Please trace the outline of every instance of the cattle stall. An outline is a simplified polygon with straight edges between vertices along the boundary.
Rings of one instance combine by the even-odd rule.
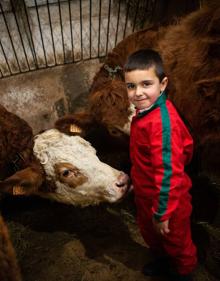
[[[129,36],[140,30],[154,26],[165,26],[178,22],[178,18],[200,9],[210,1],[178,1],[141,0],[45,0],[0,0],[0,28],[1,32],[0,49],[0,104],[8,110],[28,123],[34,135],[53,128],[56,121],[68,114],[77,113],[87,108],[89,94],[96,73],[98,73],[109,53],[121,42]],[[10,251],[15,270],[14,276],[7,275],[7,281],[20,281],[19,265],[22,281],[63,281],[86,281],[149,280],[141,272],[141,268],[151,257],[136,225],[135,216],[135,207],[132,193],[127,194],[123,199],[115,203],[106,202],[93,206],[76,206],[33,195],[29,196],[20,195],[16,196],[0,193],[0,210],[8,228],[11,241],[6,237],[15,248]],[[199,249],[200,264],[195,274],[195,281],[219,280],[219,257],[220,253],[216,251],[219,240],[219,220],[220,212],[216,214],[219,202],[218,183],[213,184],[205,177],[196,175],[195,185],[204,186],[201,198],[194,194],[196,211],[193,215],[193,228],[194,238]],[[119,170],[129,171],[128,146],[128,137],[124,136],[119,141],[113,130],[113,136],[99,123],[95,123],[95,129],[89,130],[90,119],[85,126],[89,132],[87,138],[97,150],[98,158]],[[204,209],[207,197],[207,190],[210,191],[209,212]],[[19,162],[17,157],[11,169],[19,169]],[[5,226],[0,225],[0,239]],[[201,194],[201,189],[194,188],[194,192]],[[17,264],[14,259],[14,249],[17,255]],[[5,179],[2,169],[0,181]],[[0,243],[0,261],[2,252]],[[89,117],[84,116],[84,122]],[[196,164],[200,160],[195,158]],[[17,128],[11,127],[14,132]]]

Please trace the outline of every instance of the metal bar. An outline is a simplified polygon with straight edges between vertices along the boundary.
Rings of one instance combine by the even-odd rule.
[[[0,78],[4,77],[3,76],[3,74],[1,69],[0,67],[0,71],[1,77]]]
[[[154,0],[153,2],[151,15],[150,20],[151,23],[154,17],[154,14],[156,10],[156,8],[157,4],[156,6],[158,0]]]
[[[146,0],[145,6],[144,9],[144,16],[149,16],[149,0]],[[143,18],[142,20],[142,26],[141,24],[140,29],[143,29],[145,21],[144,20]]]
[[[98,40],[98,58],[100,55],[100,40],[101,26],[101,6],[102,2],[103,1],[99,0],[99,25]]]
[[[39,68],[37,59],[36,54],[35,46],[34,43],[31,29],[27,9],[25,2],[25,0],[23,0],[23,4],[24,8],[27,21],[28,25],[29,36],[27,33],[27,37],[28,39],[29,45],[33,58],[34,64],[35,62],[35,67],[38,69]],[[29,37],[30,34],[30,39]]]
[[[60,23],[61,31],[61,37],[62,41],[63,53],[64,62],[66,61],[65,52],[64,38],[63,33],[62,19],[61,6],[60,0],[58,0],[59,14]]]
[[[19,54],[16,48],[17,44],[13,39],[12,35],[14,34],[10,28],[8,16],[5,11],[2,11],[4,7],[1,0],[0,1],[2,14],[4,18],[2,21],[5,26],[5,34],[11,53],[9,58],[5,41],[1,39],[0,47],[3,64],[0,70],[0,78],[7,74],[8,76],[17,74],[18,69],[24,73],[22,66],[25,70],[32,71],[39,68],[40,61],[38,57],[38,51],[36,39],[41,40],[42,48],[39,52],[44,55],[43,64],[39,69],[50,68],[54,66],[72,63],[93,58],[102,58],[107,54],[112,44],[116,45],[120,37],[125,37],[133,28],[133,32],[140,28],[139,21],[139,11],[143,12],[143,19],[146,16],[148,22],[154,19],[157,10],[158,0],[136,0],[136,4],[133,6],[134,0],[120,0],[116,1],[116,16],[114,22],[111,14],[114,2],[111,0],[105,1],[101,0],[97,1],[90,0],[86,1],[60,0],[53,1],[48,0],[44,1],[34,0],[31,9],[25,5],[26,0],[22,0],[24,5],[23,19],[20,23],[19,15],[16,10],[17,8],[15,0],[10,0],[12,9],[14,16],[12,14],[13,25],[18,38],[19,50],[22,54],[23,61],[20,60]],[[77,52],[74,46],[75,31],[79,32],[80,40]],[[56,49],[56,39],[62,39],[59,50],[61,57],[63,51],[63,60],[60,61],[58,55],[58,49]],[[80,25],[80,31],[74,26],[75,22],[75,13],[80,10],[77,26]],[[98,43],[96,51],[93,56],[94,48],[94,35]],[[115,31],[112,39],[110,34],[112,24],[114,24]],[[44,29],[44,14],[46,16],[47,28],[47,34]],[[85,45],[84,40],[88,38],[83,32],[89,32],[88,39],[89,43]],[[50,55],[47,50],[47,43],[46,36],[48,36],[52,39],[48,40]],[[93,17],[94,13],[99,15],[96,23]],[[108,10],[103,16],[104,10],[104,2]],[[12,64],[10,60],[11,57],[18,60]],[[84,22],[85,12],[87,13],[86,27]],[[131,16],[133,21],[132,26],[130,31],[130,20]],[[97,29],[98,34],[94,34],[94,24]],[[34,16],[33,21],[37,26],[32,26],[32,15]],[[74,11],[75,2],[78,10]],[[58,38],[55,32],[58,27]],[[85,10],[84,3],[89,10]],[[65,33],[67,27],[68,38]],[[125,9],[122,4],[126,3]],[[68,52],[71,56],[66,56]],[[70,35],[68,30],[70,26]],[[104,32],[104,41],[102,35]],[[97,5],[94,8],[93,4]],[[56,20],[56,25],[53,21]],[[87,23],[90,23],[88,28]],[[54,11],[52,7],[57,10]],[[52,57],[54,55],[54,62]],[[51,56],[49,59],[48,54]]]
[[[72,20],[71,5],[70,0],[68,0],[69,10],[70,25],[71,38],[71,42],[72,54],[73,61],[71,62],[74,62],[74,55],[73,40],[73,29],[72,31],[73,27],[72,24]]]
[[[83,30],[82,23],[82,0],[80,0],[80,29],[81,43],[81,59],[83,59],[83,39],[82,28]]]
[[[53,30],[52,26],[51,15],[49,5],[50,7],[49,2],[48,0],[47,1],[47,8],[49,21],[50,29],[51,37],[52,41],[53,53],[55,64],[56,65],[57,65],[56,56],[55,46],[54,41]]]
[[[41,68],[36,69],[32,69],[29,71],[24,71],[23,74],[26,73],[34,72],[38,70],[47,69],[51,69],[57,66],[53,65],[49,65],[47,66],[48,67],[44,66]],[[17,73],[11,73],[10,75],[6,75],[1,78],[1,79],[6,78],[11,76],[15,76],[20,75],[20,72],[15,72]],[[59,65],[72,64],[72,62],[71,62],[67,62],[65,63]],[[90,58],[87,58],[82,61],[86,61],[85,62],[90,60]],[[101,58],[104,58],[104,56],[101,56]]]
[[[106,47],[106,56],[108,52],[108,48],[109,36],[109,28],[110,22],[111,8],[111,0],[109,0],[109,6],[108,13],[108,17],[107,32]]]
[[[117,18],[116,31],[115,41],[115,45],[116,47],[118,36],[118,30],[119,24],[120,12],[121,4],[121,0],[119,0],[118,9],[118,14]]]
[[[3,54],[5,60],[10,73],[11,75],[12,73],[12,72],[11,68],[7,59],[7,57],[5,53],[4,48],[0,39],[0,44]]]
[[[128,18],[130,6],[130,0],[127,4],[127,8],[125,21],[125,25],[123,34],[123,38],[125,38],[126,31]]]
[[[89,5],[90,11],[89,15],[90,29],[90,34],[89,38],[90,46],[90,59],[91,57],[91,48],[92,42],[91,38],[92,28],[92,5],[91,0],[89,0]]]
[[[138,2],[136,8],[135,15],[133,23],[133,27],[132,32],[134,32],[137,18],[137,15],[139,11],[139,8],[140,0],[138,0]]]
[[[16,24],[20,38],[22,46],[26,61],[28,68],[30,71],[30,67],[29,62],[27,56],[27,54],[25,48],[23,39],[21,33],[20,28],[18,22],[18,20],[16,14],[15,8],[12,1],[10,0],[11,8],[12,6],[12,11],[14,15],[16,23]]]
[[[46,66],[48,66],[46,55],[46,53],[44,43],[42,32],[40,20],[38,8],[37,4],[37,0],[34,0],[36,10],[38,22],[39,29],[42,43],[42,45],[44,56]]]
[[[9,37],[10,41],[14,54],[16,61],[18,67],[20,72],[21,72],[21,68],[19,62],[16,51],[15,50],[15,49],[11,35],[9,29],[5,15],[4,11],[3,10],[1,2],[0,3],[0,10],[3,16],[4,21]]]

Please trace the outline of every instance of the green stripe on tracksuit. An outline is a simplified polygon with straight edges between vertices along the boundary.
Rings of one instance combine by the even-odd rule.
[[[156,220],[157,219],[161,219],[159,218],[165,213],[167,209],[168,201],[170,186],[170,180],[172,175],[171,156],[171,134],[170,119],[166,104],[162,104],[160,107],[161,112],[162,126],[162,158],[164,169],[164,175],[162,180],[162,184],[159,197],[158,209],[157,211],[158,215],[156,214],[154,215]]]

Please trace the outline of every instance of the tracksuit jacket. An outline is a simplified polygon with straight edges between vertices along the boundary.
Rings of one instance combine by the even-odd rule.
[[[193,150],[193,141],[191,136],[172,103],[167,99],[164,92],[149,110],[137,113],[132,120],[130,142],[130,154],[132,166],[131,171],[131,178],[134,186],[134,190],[137,209],[137,219],[142,235],[149,246],[158,252],[163,252],[169,256],[172,257],[178,271],[182,274],[186,274],[192,271],[196,263],[196,250],[191,239],[190,223],[191,205],[191,197],[189,193],[191,186],[191,180],[185,172],[185,166],[191,161]],[[155,231],[152,222],[153,218],[159,221],[169,220],[170,233],[164,237],[160,237]]]

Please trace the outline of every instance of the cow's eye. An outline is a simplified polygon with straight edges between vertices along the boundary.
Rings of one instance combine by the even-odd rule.
[[[69,174],[69,169],[68,171],[67,169],[63,171],[62,175],[65,177],[67,177]]]
[[[119,137],[122,136],[122,132],[118,129],[114,127],[109,127],[108,130],[110,134],[111,135],[115,137]]]

